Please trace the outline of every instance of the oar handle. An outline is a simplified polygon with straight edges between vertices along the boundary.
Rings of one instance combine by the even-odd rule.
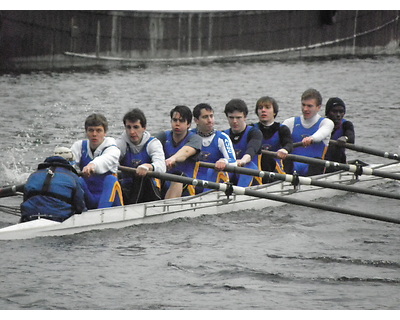
[[[153,171],[148,171],[146,175],[155,178],[163,180],[171,181],[198,186],[211,189],[214,189],[225,192],[229,186],[225,184],[221,184],[208,181],[204,180],[196,179],[173,174]],[[131,173],[136,173],[136,169],[134,168],[123,166],[118,167],[119,170]]]

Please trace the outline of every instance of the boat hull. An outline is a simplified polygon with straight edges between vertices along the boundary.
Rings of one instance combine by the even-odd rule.
[[[61,236],[94,230],[123,228],[134,225],[165,222],[180,218],[193,218],[205,215],[212,215],[253,209],[257,210],[284,205],[286,203],[252,196],[233,194],[229,196],[220,191],[210,191],[196,196],[173,199],[116,207],[92,210],[73,216],[61,223],[44,219],[40,219],[14,225],[0,229],[0,240],[25,239],[47,236]],[[319,198],[330,197],[346,193],[345,191],[324,188],[308,185],[302,185],[296,188],[288,182],[282,181],[252,188],[260,191],[308,201],[312,201]],[[355,184],[365,187],[385,181],[384,179],[370,176],[362,176],[355,179],[354,175],[348,172],[341,172],[333,174],[323,175],[314,178],[319,180],[344,184]],[[398,164],[385,167],[385,171],[398,172],[400,167]]]

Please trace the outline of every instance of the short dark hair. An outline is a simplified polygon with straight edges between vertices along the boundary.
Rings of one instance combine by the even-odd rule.
[[[279,109],[279,106],[276,100],[273,98],[269,96],[264,96],[260,98],[259,98],[256,103],[255,112],[258,117],[258,108],[260,104],[265,103],[271,103],[273,107],[274,112],[274,116],[276,117],[278,113]]]
[[[108,130],[108,122],[106,118],[103,114],[97,113],[93,113],[86,118],[85,123],[85,131],[87,131],[88,127],[97,126],[103,126],[105,132],[109,131]]]
[[[243,100],[239,99],[231,99],[226,105],[224,111],[225,115],[228,116],[228,113],[231,113],[236,111],[241,112],[243,112],[246,117],[248,113],[248,108],[246,104]]]
[[[310,88],[305,91],[304,92],[301,97],[301,101],[306,100],[312,99],[316,99],[317,105],[322,105],[322,97],[319,91],[315,90],[317,89]]]
[[[199,119],[201,112],[202,109],[205,109],[209,111],[213,111],[213,109],[209,104],[205,103],[201,103],[197,105],[196,105],[193,110],[193,117],[196,117],[194,118]]]
[[[183,120],[187,120],[186,121],[189,125],[192,121],[192,111],[187,106],[183,105],[179,105],[175,107],[170,111],[170,118],[172,119],[174,112],[179,113]]]
[[[147,124],[147,120],[144,114],[140,109],[136,108],[128,112],[124,115],[123,120],[124,126],[126,123],[126,121],[137,122],[135,121],[140,121],[141,126],[145,128]]]

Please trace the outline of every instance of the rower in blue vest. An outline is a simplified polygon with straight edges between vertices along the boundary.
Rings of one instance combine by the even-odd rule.
[[[257,100],[255,110],[256,115],[259,119],[258,123],[252,124],[261,131],[263,136],[262,145],[262,150],[272,151],[276,152],[279,159],[275,159],[272,157],[265,154],[260,154],[258,157],[258,165],[260,170],[271,172],[285,173],[287,169],[286,168],[288,164],[285,160],[288,154],[292,152],[293,148],[293,142],[290,130],[287,126],[275,121],[277,115],[279,111],[279,106],[277,102],[274,98],[267,96],[263,96]],[[267,183],[271,180],[265,176],[262,180],[263,183]],[[291,171],[289,167],[288,171]]]
[[[302,116],[298,117],[292,117],[284,121],[283,124],[289,128],[292,134],[293,143],[301,142],[302,146],[294,148],[293,154],[298,155],[322,159],[324,159],[334,125],[331,119],[321,117],[318,113],[320,111],[322,103],[322,97],[319,91],[311,88],[305,91],[301,97],[301,106]],[[295,172],[301,176],[309,176],[324,173],[324,166],[313,165],[297,162],[293,162],[293,172]]]
[[[123,172],[122,174],[121,183],[126,204],[130,204],[146,202],[161,199],[160,185],[157,180],[146,175],[150,171],[166,173],[165,157],[162,144],[158,139],[154,137],[146,130],[147,120],[143,112],[139,109],[135,108],[124,115],[123,120],[125,130],[117,140],[118,147],[121,151],[120,160],[120,164],[124,166],[131,167],[137,169],[135,174]]]
[[[199,154],[202,146],[202,141],[201,137],[194,133],[189,131],[192,120],[192,112],[187,106],[179,105],[170,111],[171,125],[171,130],[163,131],[156,136],[159,139],[163,146],[166,160],[165,161],[168,173],[180,175],[188,177],[193,177],[198,154]],[[178,182],[174,182],[164,181],[163,186],[163,197],[167,199],[179,197],[183,195],[194,195],[195,191],[194,187],[190,185],[184,185]]]
[[[224,131],[230,138],[233,144],[237,160],[237,166],[251,169],[258,170],[258,154],[260,154],[262,143],[262,134],[260,130],[253,126],[248,126],[246,123],[248,112],[248,108],[245,102],[240,99],[231,99],[226,105],[224,111],[229,123],[230,128]],[[250,175],[238,174],[230,174],[230,180],[232,183],[241,187],[246,187],[262,183],[261,179]]]
[[[207,162],[215,164],[215,169],[206,168],[196,165],[194,177],[198,179],[210,181],[214,182],[229,181],[229,178],[226,173],[222,172],[225,168],[227,164],[236,165],[236,158],[233,146],[229,137],[226,133],[214,129],[215,120],[214,119],[214,110],[209,104],[201,103],[194,107],[193,112],[193,116],[197,127],[190,131],[197,133],[202,139],[202,148],[198,160],[203,162]],[[203,192],[202,188],[196,188],[196,193]]]
[[[327,152],[325,156],[325,160],[333,161],[341,163],[347,163],[347,160],[345,150],[344,143],[350,143],[354,144],[355,140],[355,135],[354,126],[352,122],[344,118],[346,111],[346,106],[343,100],[337,97],[328,99],[325,108],[325,115],[334,122],[334,128],[331,135],[331,140],[335,140],[343,144],[341,145],[330,144],[328,148]],[[328,167],[326,172],[330,172],[340,170],[332,167]]]
[[[55,155],[47,158],[44,162],[38,165],[38,170],[30,175],[27,182],[24,187],[23,203],[21,205],[21,218],[20,222],[24,222],[42,218],[60,222],[65,220],[74,214],[79,214],[86,210],[83,191],[80,184],[78,175],[76,171],[70,163],[74,160],[70,149],[60,147],[55,149]]]
[[[82,173],[80,180],[82,186],[85,193],[85,197],[86,205],[88,209],[104,208],[109,207],[123,205],[122,190],[117,178],[118,162],[120,151],[117,146],[114,138],[106,136],[108,129],[108,122],[103,114],[95,113],[88,116],[85,121],[85,131],[88,139],[77,141],[72,145],[72,151],[76,160],[76,163],[79,167]]]

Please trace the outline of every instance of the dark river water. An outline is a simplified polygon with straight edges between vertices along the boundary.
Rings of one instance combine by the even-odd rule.
[[[67,236],[1,242],[0,295],[0,309],[162,309],[213,310],[344,309],[398,309],[400,304],[400,230],[398,225],[288,205],[282,207],[251,210],[114,230],[96,231]],[[146,68],[91,70],[76,72],[0,75],[1,132],[0,185],[23,183],[39,162],[52,153],[55,146],[71,146],[74,141],[84,137],[83,120],[92,112],[104,112],[110,123],[109,136],[117,136],[123,131],[122,116],[131,108],[140,107],[148,117],[148,130],[153,133],[169,128],[169,112],[175,105],[184,104],[192,107],[201,102],[208,102],[215,108],[217,129],[226,129],[228,124],[223,112],[224,105],[232,98],[243,98],[250,108],[249,122],[255,121],[254,106],[258,98],[265,95],[275,96],[280,106],[278,121],[300,114],[300,96],[309,86],[318,89],[326,102],[329,97],[338,96],[347,103],[347,118],[355,124],[357,144],[391,152],[399,152],[400,137],[400,60],[396,57],[383,57],[378,59],[318,61],[265,62],[175,66],[153,66]],[[396,216],[400,214],[397,201],[356,194],[348,194],[320,201],[371,213]],[[11,225],[19,219],[9,211],[20,203],[21,197],[0,198],[0,227]],[[348,158],[357,158],[370,163],[389,162],[375,156],[349,151]],[[386,181],[375,187],[380,190],[399,193],[400,185],[395,181]]]

